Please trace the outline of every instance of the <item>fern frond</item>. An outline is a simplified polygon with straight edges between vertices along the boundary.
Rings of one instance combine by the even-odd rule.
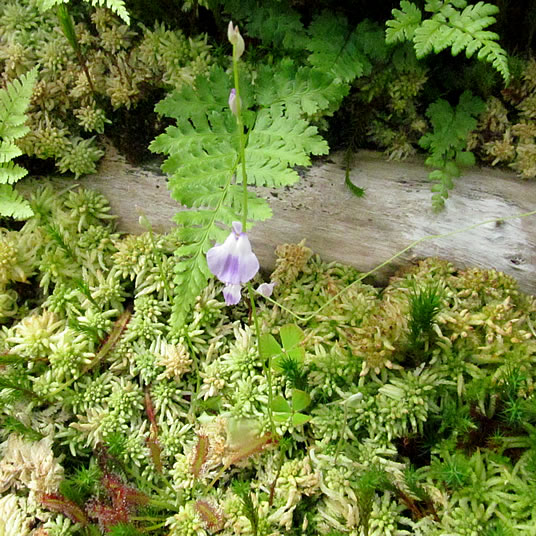
[[[23,153],[18,146],[14,143],[10,141],[2,141],[0,144],[0,164],[9,162],[14,158],[21,155]]]
[[[105,7],[109,9],[125,22],[126,24],[130,24],[130,17],[123,0],[84,0],[85,2],[90,3],[95,7]],[[62,4],[68,4],[70,0],[37,0],[37,5],[41,11],[45,11]]]
[[[268,44],[272,47],[281,47],[287,50],[302,50],[307,38],[303,24],[300,19],[300,14],[284,3],[279,3],[275,6],[261,5],[249,12],[246,26],[248,36],[258,38],[262,40],[264,44]]]
[[[230,80],[221,69],[215,68],[207,78],[198,78],[195,83],[196,91],[185,87],[169,96],[156,106],[157,111],[176,119],[177,124],[168,128],[150,144],[150,150],[169,156],[161,167],[169,176],[168,184],[173,198],[187,209],[176,214],[177,235],[182,244],[175,252],[178,258],[175,268],[176,297],[174,301],[172,322],[178,334],[184,325],[192,305],[207,283],[210,274],[206,261],[206,252],[217,242],[223,242],[233,221],[241,220],[245,193],[235,177],[240,161],[240,150],[237,123],[228,106]],[[291,166],[310,164],[309,154],[326,154],[328,149],[327,143],[318,135],[316,128],[296,115],[301,108],[300,98],[285,86],[286,80],[279,78],[275,81],[263,75],[256,81],[267,105],[273,98],[280,101],[256,112],[246,107],[254,107],[250,81],[245,79],[240,86],[248,128],[245,163],[249,184],[273,187],[292,184],[300,178]],[[266,200],[248,191],[248,219],[250,223],[267,219],[272,215]],[[295,112],[289,115],[286,104]],[[276,87],[269,91],[264,84]],[[298,72],[289,64],[294,73]]]
[[[176,265],[176,296],[173,313],[173,322],[178,331],[183,326],[192,304],[206,285],[210,274],[206,262],[206,253],[216,240],[222,242],[228,233],[232,221],[240,219],[243,201],[243,189],[235,184],[235,175],[238,163],[238,145],[236,120],[228,108],[229,80],[221,69],[215,69],[208,78],[197,78],[196,83],[197,91],[192,91],[190,87],[185,87],[169,96],[157,105],[157,111],[177,119],[177,126],[169,127],[150,144],[151,151],[169,155],[161,169],[169,175],[169,186],[172,197],[188,210],[176,213],[175,220],[179,225],[176,233],[183,244],[175,252],[179,259]],[[258,221],[270,217],[271,213],[266,201],[249,192],[248,201],[248,211],[251,221]]]
[[[403,42],[407,40],[412,40],[416,29],[420,26],[422,17],[420,9],[414,3],[404,0],[402,0],[400,4],[401,9],[393,9],[392,11],[393,19],[386,21],[386,43],[391,44],[398,42]]]
[[[317,134],[317,128],[312,126],[305,120],[289,117],[281,105],[273,105],[268,109],[260,109],[254,127],[250,134],[246,151],[246,164],[249,183],[253,185],[275,187],[290,185],[299,180],[299,175],[289,167],[299,165],[306,166],[311,164],[308,154],[328,154],[328,144]]]
[[[29,203],[15,190],[9,184],[0,184],[0,215],[10,217],[21,220],[31,217],[33,213]]]
[[[11,161],[22,154],[21,149],[13,142],[27,133],[29,129],[24,124],[26,120],[26,112],[28,108],[37,76],[37,69],[35,68],[8,84],[6,88],[0,90],[0,215],[20,219],[27,219],[33,214],[28,202],[21,197],[11,186],[26,175],[27,171]]]
[[[454,56],[465,50],[466,55],[469,59],[478,51],[477,59],[491,63],[507,83],[510,77],[506,52],[498,43],[499,35],[485,29],[496,22],[495,16],[499,10],[497,6],[481,1],[469,6],[465,0],[461,0],[457,2],[441,2],[428,0],[425,9],[433,14],[430,18],[421,22],[421,14],[419,8],[410,2],[401,1],[402,11],[393,9],[394,20],[387,21],[386,42],[391,43],[412,39],[417,57],[421,58],[432,52],[437,53],[450,47]]]
[[[476,128],[478,115],[483,111],[485,104],[481,99],[472,95],[469,91],[465,91],[460,97],[458,104],[455,109],[445,100],[439,99],[428,107],[426,114],[432,124],[433,130],[420,138],[419,145],[430,152],[425,164],[436,169],[429,174],[429,179],[434,183],[431,188],[433,193],[432,200],[434,209],[439,210],[443,208],[445,199],[448,198],[448,191],[454,187],[453,179],[461,175],[460,168],[474,165],[475,161],[474,155],[469,151],[465,150],[469,133]]]
[[[276,66],[264,66],[259,69],[258,80],[257,103],[264,107],[269,107],[275,104],[281,104],[285,106],[286,112],[289,117],[300,117],[304,115],[312,115],[326,109],[332,105],[341,101],[348,94],[349,86],[338,82],[330,75],[317,69],[306,67],[297,67],[291,59],[285,59]]]
[[[35,68],[9,83],[6,88],[0,89],[0,139],[12,141],[25,135],[30,130],[24,124],[26,120],[26,112],[29,105],[37,75],[37,68]]]
[[[0,184],[13,184],[21,179],[27,175],[28,171],[17,164],[12,162],[8,162],[0,166]]]
[[[351,29],[345,18],[325,11],[313,20],[308,29],[310,40],[306,43],[306,47],[311,53],[308,58],[310,64],[322,71],[329,73],[334,77],[345,82],[349,82],[365,73],[370,71],[371,64],[359,46],[359,28]]]

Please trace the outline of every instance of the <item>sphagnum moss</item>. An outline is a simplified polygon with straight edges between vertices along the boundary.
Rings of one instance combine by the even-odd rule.
[[[458,271],[448,262],[428,259],[397,274],[383,292],[359,282],[301,325],[301,341],[282,341],[280,348],[299,348],[301,387],[312,401],[303,409],[305,424],[281,423],[273,436],[267,416],[268,388],[263,360],[259,356],[247,305],[230,310],[224,303],[220,284],[212,281],[196,302],[179,337],[170,324],[172,272],[165,267],[172,263],[177,238],[149,233],[134,237],[116,234],[106,199],[87,191],[58,194],[45,189],[33,195],[34,216],[18,231],[3,231],[10,268],[2,284],[17,307],[8,304],[0,337],[1,451],[0,470],[25,471],[29,460],[12,456],[10,445],[23,442],[32,452],[44,441],[53,448],[55,473],[61,475],[60,498],[43,500],[28,483],[39,480],[30,468],[18,482],[6,477],[2,482],[0,511],[9,513],[9,524],[1,528],[30,534],[29,517],[36,514],[39,531],[46,535],[84,536],[120,519],[128,521],[131,532],[153,526],[155,534],[208,534],[215,525],[223,536],[242,534],[277,535],[297,531],[310,536],[337,532],[376,535],[473,534],[476,526],[504,527],[518,534],[534,524],[532,509],[536,414],[533,408],[536,309],[534,298],[520,293],[514,280],[493,270],[473,269]],[[294,312],[313,312],[360,276],[355,270],[312,257],[303,245],[282,247],[274,296]],[[260,327],[280,340],[293,316],[268,302],[258,305]],[[439,302],[424,322],[416,318],[415,296],[419,289],[440,289]],[[121,510],[121,517],[105,509],[141,489],[150,502]],[[295,388],[276,366],[272,375],[272,389],[289,401]],[[79,498],[68,495],[83,468],[94,479]],[[236,479],[246,480],[251,512],[229,484]],[[96,530],[81,527],[69,500],[74,500]],[[301,258],[286,282],[283,268],[291,251]],[[18,294],[23,279],[40,285],[33,297]],[[370,486],[371,469],[386,476]],[[115,499],[106,486],[118,481]],[[88,470],[99,465],[101,475]]]

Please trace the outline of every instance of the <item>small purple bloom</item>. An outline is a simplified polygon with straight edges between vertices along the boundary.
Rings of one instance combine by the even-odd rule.
[[[265,297],[269,297],[272,295],[274,286],[275,286],[275,282],[271,282],[273,283],[264,283],[260,284],[257,290],[258,293]]]
[[[238,115],[237,107],[236,90],[235,88],[232,88],[230,92],[229,98],[228,102],[230,109],[234,116]]]
[[[250,243],[246,233],[242,232],[242,224],[239,222],[232,222],[232,231],[223,244],[217,244],[207,252],[207,263],[210,271],[222,282],[226,285],[223,291],[224,297],[227,305],[235,305],[240,301],[241,295],[241,285],[252,279],[259,270],[259,263],[257,257],[252,251]]]

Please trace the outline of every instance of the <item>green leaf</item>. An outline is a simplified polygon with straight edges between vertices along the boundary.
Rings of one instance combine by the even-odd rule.
[[[276,65],[264,65],[259,68],[257,100],[261,106],[268,108],[275,104],[284,106],[288,117],[301,117],[305,114],[312,115],[340,102],[348,94],[349,88],[348,84],[337,82],[330,74],[320,70],[303,66],[298,68],[292,60],[286,58]]]
[[[448,161],[445,165],[445,172],[449,174],[452,177],[459,177],[460,175],[460,171],[458,167],[454,161]]]
[[[460,97],[458,104],[454,110],[446,100],[439,99],[429,106],[426,113],[433,127],[433,131],[426,134],[419,140],[419,144],[430,152],[430,156],[426,160],[426,165],[438,168],[430,173],[429,179],[435,183],[432,187],[434,209],[439,210],[444,206],[444,201],[448,196],[448,191],[454,187],[453,179],[461,174],[459,166],[474,165],[474,156],[470,152],[465,150],[469,134],[477,125],[477,117],[483,110],[486,104],[480,99],[472,95],[469,91],[465,91]]]
[[[307,38],[303,24],[299,13],[291,8],[288,4],[282,3],[277,3],[277,5],[257,5],[254,14],[250,14],[247,26],[248,36],[258,38],[262,40],[264,45],[270,45],[273,47],[280,47],[291,50],[298,49],[302,49],[304,43]]]
[[[459,151],[456,155],[456,162],[459,166],[466,167],[474,166],[476,162],[475,157],[473,153],[469,151]]]
[[[28,174],[27,170],[16,164],[12,162],[8,162],[0,165],[0,184],[13,184],[21,179]]]
[[[15,144],[11,142],[7,141],[2,141],[0,144],[0,163],[8,162],[14,158],[23,154],[19,147]]]
[[[272,400],[272,404],[271,407],[274,412],[283,413],[291,413],[291,408],[289,404],[282,395],[278,395]]]
[[[504,50],[498,43],[499,36],[495,33],[484,29],[495,23],[495,15],[499,9],[494,5],[480,1],[475,4],[469,5],[464,2],[428,2],[426,9],[433,13],[431,17],[421,23],[417,19],[413,4],[405,3],[412,6],[413,18],[403,12],[396,11],[395,26],[390,25],[391,21],[386,24],[392,27],[392,32],[387,29],[387,42],[394,42],[403,38],[413,40],[416,55],[419,59],[432,52],[438,53],[450,46],[452,55],[456,55],[465,50],[467,58],[472,57],[478,50],[477,59],[490,62],[508,84],[510,76],[507,55]],[[408,32],[404,33],[405,26],[401,23],[402,19],[407,22]]]
[[[310,166],[309,154],[328,154],[328,145],[318,134],[317,128],[310,125],[307,121],[293,117],[289,117],[281,105],[274,105],[267,109],[263,109],[259,111],[255,125],[249,136],[248,144],[246,150],[246,163],[248,179],[248,184],[260,186],[279,187],[293,184],[299,180],[299,175],[290,166]]]
[[[259,342],[259,348],[261,359],[266,362],[269,358],[275,358],[281,354],[282,350],[273,335],[266,333],[260,335]]]
[[[291,349],[300,344],[304,337],[303,330],[295,324],[286,324],[280,328],[280,335],[282,342],[283,346],[287,351]]]
[[[33,212],[30,206],[30,204],[15,191],[12,186],[5,184],[0,184],[0,215],[8,217],[12,217],[19,220],[27,219],[33,215]]]
[[[291,414],[289,413],[273,413],[272,416],[274,421],[280,423],[285,423],[291,418]]]
[[[392,12],[393,19],[386,21],[386,43],[391,44],[413,39],[415,31],[420,25],[422,16],[420,9],[414,4],[408,1],[402,0],[400,4],[401,10],[393,9]]]
[[[292,389],[292,411],[298,412],[306,408],[310,403],[311,399],[309,394],[301,390],[297,389]]]
[[[0,89],[0,139],[12,141],[21,137],[28,132],[28,128],[24,126],[26,119],[26,112],[29,106],[35,83],[37,76],[37,68],[34,68],[10,83],[4,88]]]
[[[302,425],[311,420],[311,416],[304,415],[300,413],[296,413],[292,415],[292,419],[291,421],[293,426],[297,427]]]
[[[122,19],[126,24],[130,24],[130,18],[124,2],[123,0],[84,0],[88,3],[90,3],[94,6],[99,7],[105,7],[109,9]],[[37,0],[37,5],[42,12],[50,9],[55,6],[63,4],[68,4],[70,0]]]
[[[306,43],[306,47],[311,53],[308,59],[311,64],[321,71],[330,73],[333,78],[337,78],[344,82],[349,82],[362,75],[370,72],[371,64],[359,46],[359,29],[350,27],[346,18],[328,11],[324,11],[314,19],[308,29],[311,39]]]

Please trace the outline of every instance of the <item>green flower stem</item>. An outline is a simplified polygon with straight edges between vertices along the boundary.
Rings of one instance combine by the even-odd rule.
[[[268,385],[268,416],[270,424],[271,433],[275,438],[276,432],[275,425],[273,420],[272,405],[273,399],[272,376],[272,355],[269,354],[267,364],[262,361],[266,376]],[[257,345],[257,352],[261,355],[259,343],[261,335],[254,297],[254,292],[250,283],[248,282],[247,286],[255,328]]]
[[[242,116],[238,65],[239,61],[237,57],[236,49],[236,45],[233,45],[233,66],[234,86],[236,93],[236,115],[238,127],[240,147],[239,150],[239,157],[242,173],[243,198],[242,217],[243,230],[247,230],[248,198],[246,162],[245,154],[246,136]],[[270,355],[267,366],[263,363],[267,377],[268,387],[268,415],[272,434],[275,435],[275,426],[272,413],[272,400],[273,396],[272,389],[271,360]],[[255,327],[257,342],[257,350],[260,356],[259,342],[260,338],[260,331],[253,291],[250,283],[248,283],[248,290]]]
[[[247,229],[248,198],[246,163],[245,152],[246,136],[244,132],[244,126],[242,116],[239,80],[238,60],[236,52],[236,45],[233,45],[233,66],[234,86],[236,93],[236,115],[238,127],[240,148],[239,149],[239,156],[242,172],[243,199],[242,224],[245,232]]]

